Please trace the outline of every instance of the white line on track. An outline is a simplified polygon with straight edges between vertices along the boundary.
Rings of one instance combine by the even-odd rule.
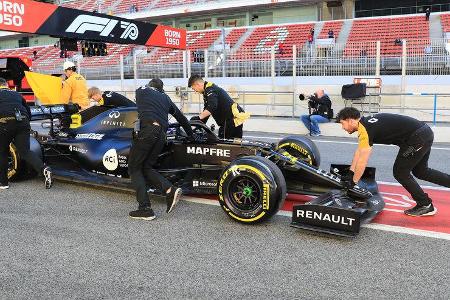
[[[391,232],[407,234],[412,235],[427,237],[439,239],[448,240],[450,241],[450,234],[416,229],[388,225],[382,224],[370,223],[372,224],[365,224],[361,226],[363,227],[373,229],[386,231]],[[183,200],[194,203],[204,204],[216,206],[220,206],[219,202],[215,200],[205,199],[188,196],[183,196]],[[293,212],[285,211],[280,211],[276,214],[282,216],[291,217]]]
[[[312,139],[314,142],[319,143],[329,143],[342,144],[357,145],[358,143],[356,142],[340,141]],[[254,136],[246,135],[245,138],[265,139],[274,140],[279,140],[283,137]],[[437,150],[450,151],[450,148],[440,147],[432,147],[433,150]],[[390,145],[376,144],[377,147],[398,147],[395,145]]]

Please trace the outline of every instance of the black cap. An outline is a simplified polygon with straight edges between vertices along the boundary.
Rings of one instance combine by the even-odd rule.
[[[151,79],[148,85],[148,86],[156,89],[162,92],[164,92],[163,85],[163,81],[161,79],[157,78],[152,78],[154,79]]]
[[[195,82],[199,80],[203,80],[203,79],[200,75],[196,74],[194,75],[193,75],[189,78],[188,83],[188,87],[192,87],[192,86]]]

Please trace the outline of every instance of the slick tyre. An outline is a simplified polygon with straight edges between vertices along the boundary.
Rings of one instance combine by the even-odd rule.
[[[247,224],[257,223],[265,221],[278,212],[286,196],[286,183],[283,175],[279,168],[271,161],[264,157],[241,157],[234,161],[225,169],[221,175],[218,188],[219,200],[221,207],[229,217],[236,221]]]
[[[8,169],[7,176],[9,181],[12,181],[17,180],[23,177],[24,172],[24,168],[23,167],[24,163],[22,162],[19,154],[16,147],[11,143],[9,146],[8,165]]]
[[[281,151],[285,151],[292,157],[305,162],[316,167],[320,167],[320,153],[316,145],[311,140],[306,137],[300,136],[289,136],[282,139],[278,144],[277,149]]]

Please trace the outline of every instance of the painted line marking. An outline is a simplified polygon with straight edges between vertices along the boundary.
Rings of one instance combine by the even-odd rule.
[[[420,185],[422,188],[441,191],[446,191],[450,192],[450,188],[440,187],[434,186]],[[378,184],[382,184],[394,186],[402,186],[402,185],[396,182],[391,182],[377,181]]]
[[[450,240],[450,234],[443,233],[437,232],[433,232],[424,230],[407,228],[403,227],[388,225],[373,223],[369,224],[365,224],[361,226],[361,227],[390,232],[407,234],[412,235],[433,238],[446,240]],[[183,200],[193,203],[203,204],[216,206],[220,206],[219,202],[215,200],[205,199],[188,196],[183,196]],[[277,215],[288,217],[292,217],[292,212],[283,210],[277,213]]]
[[[315,142],[320,143],[330,143],[341,144],[358,145],[358,143],[357,142],[337,141],[327,140],[311,139]],[[263,139],[276,140],[280,140],[283,138],[281,137],[274,137],[258,136],[254,136],[246,135],[243,137],[248,138]],[[450,151],[450,148],[440,147],[432,147],[433,150],[437,150]],[[397,147],[399,146],[393,145],[389,145],[377,144],[374,146],[387,147]]]

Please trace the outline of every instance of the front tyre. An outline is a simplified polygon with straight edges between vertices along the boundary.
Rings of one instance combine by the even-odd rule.
[[[260,157],[242,157],[232,162],[223,172],[220,178],[218,190],[220,205],[229,217],[239,222],[248,224],[262,222],[268,219],[278,212],[286,196],[286,184],[283,175],[277,166],[268,159]]]
[[[296,159],[301,160],[312,166],[319,167],[320,165],[320,153],[316,145],[309,138],[302,136],[289,136],[284,138],[278,143],[277,150],[286,151],[288,155]]]

